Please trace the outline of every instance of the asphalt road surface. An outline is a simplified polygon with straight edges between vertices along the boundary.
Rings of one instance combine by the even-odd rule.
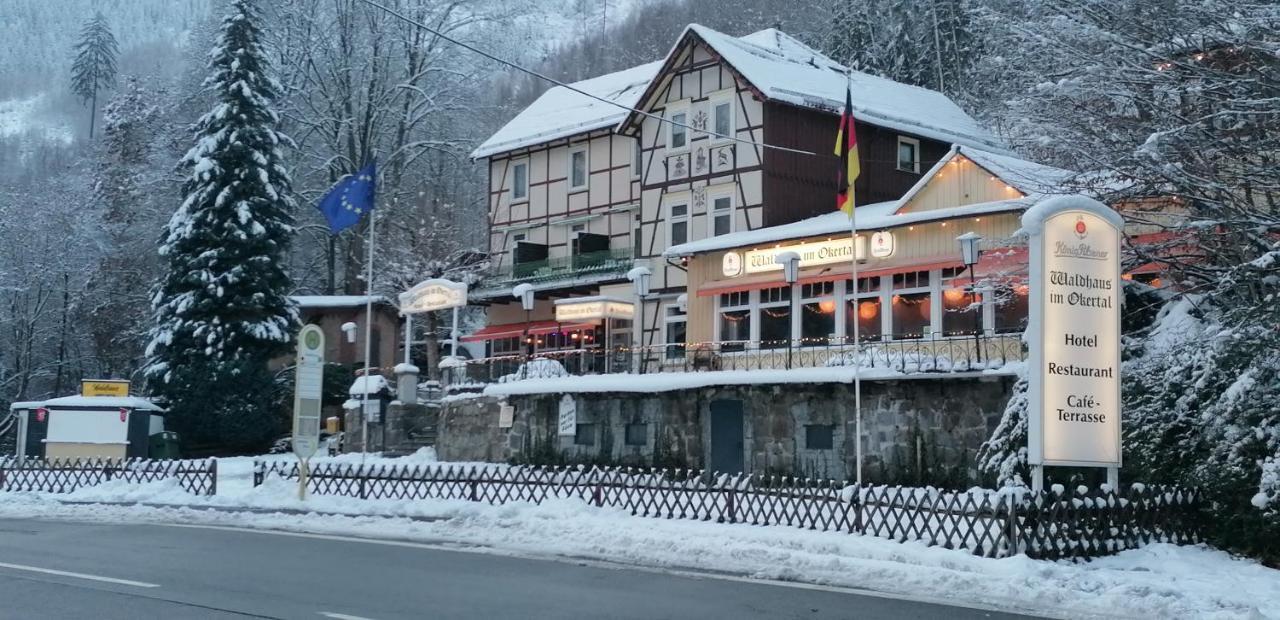
[[[299,536],[229,529],[0,519],[0,619],[277,618],[384,620],[408,618],[618,618],[651,620],[660,618],[799,619],[854,618],[1016,618],[1021,616],[829,589],[788,586],[742,579],[638,569],[585,561],[534,559],[435,548],[425,545],[376,543],[358,540]]]

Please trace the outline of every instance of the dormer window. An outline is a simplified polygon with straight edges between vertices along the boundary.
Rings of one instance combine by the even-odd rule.
[[[919,155],[920,143],[918,139],[902,136],[898,136],[897,143],[897,170],[920,174],[920,162]]]

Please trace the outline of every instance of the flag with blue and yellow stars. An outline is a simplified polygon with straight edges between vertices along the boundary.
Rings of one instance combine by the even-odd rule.
[[[318,206],[326,218],[332,234],[336,234],[358,223],[365,213],[369,212],[375,207],[376,183],[376,162],[369,164],[355,174],[343,178],[323,197]]]

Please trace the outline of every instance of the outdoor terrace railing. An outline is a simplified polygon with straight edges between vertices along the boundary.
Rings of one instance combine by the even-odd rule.
[[[34,491],[60,493],[69,493],[83,487],[93,486],[115,480],[136,483],[142,483],[173,479],[187,492],[199,495],[215,495],[217,487],[217,463],[216,459],[200,460],[93,459],[28,459],[7,458],[0,460],[0,491]]]
[[[610,352],[600,349],[585,349],[540,352],[526,360],[522,355],[506,355],[467,361],[458,374],[450,378],[452,383],[468,382],[489,383],[533,378],[614,373],[652,373],[852,367],[860,357],[862,368],[876,368],[908,373],[956,372],[999,368],[1007,363],[1025,360],[1020,334],[982,335],[976,341],[972,336],[940,337],[864,342],[859,353],[852,343],[825,339],[801,344],[787,341],[734,341],[694,345],[665,345],[637,348],[617,348]]]
[[[516,466],[492,465],[366,466],[324,462],[311,465],[307,484],[311,493],[373,499],[459,499],[498,505],[513,502],[540,503],[548,499],[577,498],[593,506],[619,508],[637,516],[794,527],[803,529],[860,534],[968,551],[983,557],[1007,557],[1021,553],[1044,559],[1082,559],[1112,554],[1151,542],[1198,543],[1200,499],[1196,492],[1134,484],[1119,492],[1081,487],[1069,492],[1059,485],[1040,493],[1021,488],[953,492],[924,487],[855,486],[843,481],[755,475],[729,475],[697,470]],[[297,480],[297,463],[255,462],[254,485],[261,485],[269,475]]]

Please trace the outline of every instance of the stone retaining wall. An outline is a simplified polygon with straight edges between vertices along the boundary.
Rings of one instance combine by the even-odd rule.
[[[557,435],[561,393],[450,398],[442,405],[436,449],[443,460],[550,463],[574,462],[698,468],[711,467],[712,450],[720,450],[720,464],[734,460],[736,447],[713,446],[712,402],[723,401],[716,407],[742,410],[741,467],[747,472],[841,478],[853,476],[856,435],[852,384],[814,383],[706,387],[650,393],[571,393],[576,404],[578,429],[575,435]],[[862,382],[864,438],[864,475],[869,481],[962,484],[973,478],[973,454],[998,422],[1011,391],[1012,376],[925,375]],[[514,407],[510,428],[499,428],[502,405]]]

